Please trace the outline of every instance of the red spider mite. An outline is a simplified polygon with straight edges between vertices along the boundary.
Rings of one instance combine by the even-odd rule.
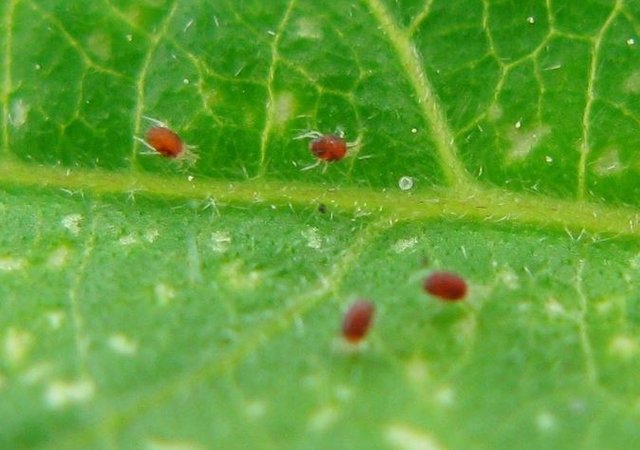
[[[147,144],[160,154],[169,158],[175,158],[184,152],[185,146],[181,138],[174,132],[168,128],[160,126],[155,126],[148,129],[146,136],[146,140]]]
[[[448,301],[458,301],[464,298],[467,292],[467,285],[464,279],[455,273],[443,271],[439,271],[431,274],[424,280],[423,286],[426,292],[443,300]]]
[[[355,344],[361,341],[367,335],[372,323],[375,310],[375,306],[368,300],[358,300],[349,307],[344,317],[342,325],[342,334],[346,341]]]
[[[326,163],[341,161],[347,154],[349,149],[357,146],[359,142],[346,142],[343,133],[339,132],[335,134],[324,134],[317,131],[307,131],[295,137],[294,139],[311,139],[309,146],[309,150],[317,159],[316,164],[304,168],[301,170],[307,170],[312,168],[323,162]]]
[[[321,160],[329,162],[338,161],[344,158],[347,152],[347,144],[344,139],[336,135],[325,135],[311,141],[309,147],[314,156]]]
[[[178,134],[171,130],[169,126],[162,122],[146,116],[144,117],[153,124],[147,131],[144,140],[136,137],[136,139],[146,146],[151,151],[144,154],[158,154],[166,158],[183,161],[189,163],[193,163],[197,160],[197,156],[191,151],[192,147],[186,144]]]

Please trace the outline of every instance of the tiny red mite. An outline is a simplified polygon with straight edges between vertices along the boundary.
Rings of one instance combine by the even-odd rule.
[[[309,145],[310,150],[318,159],[329,162],[339,161],[344,158],[347,152],[347,143],[342,137],[335,135],[323,135],[312,140]]]
[[[344,339],[353,344],[360,342],[367,334],[372,324],[375,310],[375,306],[370,302],[366,300],[358,300],[350,306],[344,317],[342,325],[342,332]]]
[[[467,290],[467,285],[464,279],[458,275],[454,273],[443,271],[431,273],[424,281],[423,286],[426,292],[443,300],[448,301],[457,301],[462,299],[466,296]]]
[[[185,146],[181,138],[174,132],[168,128],[161,126],[153,126],[146,132],[146,143],[158,153],[168,158],[177,158],[184,152]]]

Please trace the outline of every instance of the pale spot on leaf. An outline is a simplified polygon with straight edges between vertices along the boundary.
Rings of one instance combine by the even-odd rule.
[[[255,420],[263,417],[266,412],[267,407],[265,402],[260,400],[254,400],[248,401],[245,405],[245,413],[248,418]]]
[[[175,289],[167,284],[161,283],[157,283],[154,288],[155,295],[158,303],[163,306],[168,304],[176,295]]]
[[[295,35],[302,39],[318,40],[322,38],[323,36],[320,25],[315,21],[307,17],[303,17],[296,21],[293,27],[293,31]]]
[[[418,384],[423,383],[429,379],[429,368],[426,362],[422,359],[418,357],[413,357],[407,364],[405,369],[406,373],[408,379],[413,382]]]
[[[18,128],[25,124],[27,120],[30,108],[22,99],[17,99],[11,102],[9,117],[9,121],[13,127]]]
[[[87,43],[87,47],[90,52],[102,61],[106,61],[110,59],[111,55],[111,40],[110,35],[104,32],[100,31],[96,31],[88,37]]]
[[[9,272],[17,271],[24,269],[27,265],[26,259],[7,256],[3,257],[0,257],[0,271]]]
[[[151,229],[149,230],[148,230],[144,233],[143,238],[146,242],[151,243],[155,242],[155,241],[159,236],[159,231],[156,229]]]
[[[503,115],[503,110],[500,105],[493,103],[488,110],[488,116],[489,120],[494,121],[496,121],[500,119]]]
[[[46,318],[49,324],[52,329],[56,330],[60,328],[66,316],[64,312],[59,310],[54,310],[46,313]]]
[[[45,393],[44,400],[47,406],[53,409],[61,409],[71,405],[83,403],[89,401],[95,395],[95,386],[93,381],[89,379],[80,379],[72,381],[60,380],[55,380],[48,385]]]
[[[625,168],[622,164],[619,157],[619,153],[617,149],[611,149],[603,154],[593,162],[593,170],[597,176],[603,177],[615,175],[625,170]]]
[[[122,237],[118,240],[118,243],[123,246],[130,246],[138,243],[138,241],[137,237],[133,234],[129,234]]]
[[[51,253],[47,261],[47,265],[51,268],[58,269],[64,267],[67,263],[71,252],[69,248],[65,246],[60,246]]]
[[[508,267],[504,267],[498,274],[498,279],[509,289],[514,290],[520,288],[519,278],[512,268]]]
[[[451,387],[447,386],[443,386],[436,390],[434,394],[434,398],[436,402],[445,407],[451,407],[455,402],[456,397],[455,392]]]
[[[625,81],[623,88],[627,93],[636,94],[640,93],[640,71],[633,72]]]
[[[541,411],[536,415],[535,420],[535,424],[539,431],[544,432],[549,432],[553,430],[556,426],[557,421],[554,415],[547,411]]]
[[[548,316],[555,318],[566,315],[566,311],[563,305],[554,298],[549,298],[544,305],[544,309]]]
[[[336,399],[337,399],[342,402],[345,402],[351,399],[353,393],[352,389],[347,386],[343,385],[339,385],[334,389]]]
[[[403,450],[437,450],[444,449],[432,435],[423,430],[404,424],[396,423],[388,426],[385,431],[385,437],[388,443],[396,449]]]
[[[302,232],[302,236],[306,239],[307,243],[307,247],[314,249],[319,249],[322,245],[322,241],[319,235],[319,230],[314,227],[310,227]]]
[[[7,330],[4,341],[4,353],[8,362],[13,365],[18,365],[22,363],[33,345],[33,336],[29,332],[11,327]]]
[[[395,242],[392,247],[393,251],[399,254],[405,252],[414,248],[418,243],[418,239],[415,237],[405,239],[401,239]]]
[[[244,264],[241,260],[236,260],[222,266],[221,271],[223,281],[224,279],[233,288],[237,290],[249,290],[254,289],[259,285],[262,280],[262,276],[261,272],[253,270],[248,272],[244,268]]]
[[[541,125],[525,132],[521,129],[510,130],[508,135],[511,145],[507,152],[507,162],[511,162],[511,163],[524,160],[535,147],[539,145],[543,138],[549,134],[551,130],[549,126],[545,125]]]
[[[229,248],[232,241],[232,239],[229,233],[222,231],[218,231],[211,234],[211,250],[217,253],[222,253],[226,252]]]
[[[274,120],[276,125],[282,125],[289,121],[294,115],[295,109],[295,101],[293,95],[288,92],[277,94],[275,99],[274,110]]]
[[[112,351],[119,354],[126,356],[132,356],[137,352],[138,346],[137,342],[131,338],[121,333],[115,333],[109,337],[107,342]]]
[[[636,356],[640,348],[639,342],[637,338],[625,335],[619,335],[612,338],[609,343],[608,350],[609,354],[620,359],[626,360]]]
[[[599,302],[595,304],[595,309],[597,313],[603,315],[607,314],[612,311],[615,306],[615,303],[611,300],[607,299]]]
[[[62,226],[66,229],[72,234],[76,236],[80,234],[81,228],[81,223],[83,220],[83,216],[80,214],[71,214],[62,218],[61,222]]]
[[[338,412],[335,407],[331,406],[326,406],[314,412],[310,417],[308,426],[311,431],[319,432],[327,430],[338,418]]]

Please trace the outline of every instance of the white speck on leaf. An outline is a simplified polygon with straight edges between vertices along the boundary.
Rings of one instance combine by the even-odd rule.
[[[408,176],[404,176],[399,179],[398,184],[399,188],[403,191],[405,191],[409,190],[413,188],[414,182],[413,178]]]
[[[561,317],[566,315],[566,311],[563,305],[556,300],[554,297],[548,299],[545,303],[544,308],[547,315],[553,318]]]
[[[130,246],[138,243],[138,241],[137,237],[133,234],[129,234],[122,237],[118,240],[118,243],[123,246]]]
[[[436,402],[443,406],[447,407],[451,407],[455,402],[455,391],[451,387],[447,386],[443,386],[435,391],[434,396]]]
[[[46,313],[46,318],[50,326],[54,331],[60,328],[66,316],[64,312],[59,310],[53,310]]]
[[[9,121],[14,128],[18,128],[25,124],[27,120],[30,108],[22,99],[16,99],[11,102],[10,110],[9,115]]]
[[[232,241],[231,237],[228,232],[222,231],[216,231],[211,234],[211,250],[217,253],[222,253],[226,252],[229,248]]]
[[[307,247],[314,249],[320,249],[322,245],[322,241],[319,235],[319,230],[314,227],[310,227],[302,232],[302,236],[306,239],[307,243]]]
[[[83,220],[83,216],[80,214],[71,214],[62,218],[61,222],[62,226],[66,229],[72,234],[76,236],[80,235],[81,227],[81,223]]]
[[[85,378],[71,381],[63,380],[56,380],[50,383],[47,387],[44,398],[45,403],[49,408],[56,409],[62,409],[71,405],[83,403],[89,401],[95,395],[95,385],[93,381]]]
[[[149,243],[153,243],[159,236],[159,231],[156,229],[150,229],[145,232],[143,236],[144,240],[148,242]]]
[[[531,24],[535,24],[536,21],[534,17],[533,16],[529,16],[529,18],[528,16],[526,20],[527,22],[527,23]]]
[[[629,38],[626,40],[626,44],[631,47],[632,45],[633,47],[636,43],[636,42],[634,38]]]
[[[388,443],[396,449],[403,450],[440,450],[445,449],[436,440],[433,436],[425,431],[406,424],[395,423],[388,426],[385,430],[385,437]]]
[[[233,288],[239,290],[248,290],[255,289],[262,280],[262,276],[261,272],[253,270],[249,271],[245,270],[243,261],[237,260],[226,264],[221,267],[222,278]]]
[[[155,294],[158,304],[164,306],[168,304],[176,295],[175,289],[173,287],[163,283],[157,283],[154,288]]]
[[[132,356],[137,352],[138,346],[137,342],[131,338],[121,333],[115,333],[108,338],[108,346],[116,353],[127,356]]]
[[[414,248],[418,243],[417,237],[413,237],[405,239],[401,239],[395,242],[392,247],[393,251],[398,254],[403,253]]]

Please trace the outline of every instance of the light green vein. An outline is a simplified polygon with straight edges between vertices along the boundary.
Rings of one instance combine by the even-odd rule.
[[[368,214],[404,221],[439,219],[532,225],[542,228],[571,230],[614,235],[640,237],[640,210],[622,206],[614,207],[596,203],[578,203],[536,195],[513,193],[497,189],[476,190],[468,192],[432,189],[409,194],[401,191],[376,192],[366,188],[324,186],[291,181],[256,179],[235,182],[225,180],[171,177],[140,172],[111,172],[95,169],[76,170],[42,166],[34,166],[11,160],[4,160],[0,165],[0,185],[29,186],[101,194],[135,194],[176,199],[214,199],[218,204],[237,203],[272,205],[284,207],[291,205],[309,206],[322,202],[358,215]]]
[[[295,4],[295,0],[290,0],[282,19],[279,24],[276,31],[271,44],[271,61],[268,74],[267,83],[267,91],[268,97],[266,107],[265,124],[260,137],[260,162],[258,175],[261,176],[266,173],[267,165],[266,159],[268,142],[276,119],[277,109],[274,87],[275,76],[277,65],[279,58],[279,51],[278,49],[281,38]]]
[[[586,192],[586,169],[588,156],[591,150],[590,133],[591,116],[595,97],[595,86],[600,60],[599,56],[604,36],[611,25],[622,9],[622,0],[617,0],[611,12],[599,32],[594,38],[592,42],[592,53],[587,84],[587,98],[582,119],[582,134],[577,179],[578,177],[577,196],[579,200],[584,200]]]
[[[86,329],[85,322],[83,317],[80,294],[82,286],[82,282],[87,270],[95,245],[96,229],[97,227],[96,218],[92,216],[89,232],[84,244],[84,248],[80,264],[75,273],[75,276],[69,291],[70,315],[72,319],[72,324],[77,355],[78,355],[78,368],[81,376],[88,376],[87,361],[87,357],[88,349],[90,344]]]
[[[454,136],[450,129],[442,107],[424,69],[424,65],[418,51],[411,41],[408,33],[396,24],[390,13],[380,0],[363,0],[367,5],[379,23],[382,30],[398,55],[401,65],[407,75],[415,93],[427,126],[431,130],[445,178],[450,186],[455,186],[458,190],[472,186],[473,182],[465,170],[463,165],[457,156],[457,149]]]
[[[149,48],[145,56],[138,76],[136,80],[136,100],[133,117],[134,118],[133,131],[134,136],[139,136],[141,133],[141,124],[144,110],[145,90],[145,86],[152,59],[159,44],[166,34],[171,21],[177,9],[178,3],[176,0],[162,22],[158,31],[152,35]],[[132,145],[131,164],[135,167],[139,145],[138,140],[132,139]]]
[[[585,259],[579,259],[576,275],[576,291],[578,295],[579,303],[580,307],[577,319],[578,330],[581,348],[585,358],[585,364],[587,375],[589,382],[595,385],[598,381],[598,373],[593,350],[589,336],[587,326],[588,299],[583,289],[583,276],[585,263]]]
[[[2,89],[2,104],[3,112],[2,135],[2,148],[4,152],[8,152],[9,148],[9,126],[10,120],[9,103],[9,99],[12,88],[12,76],[11,72],[12,68],[12,43],[13,21],[16,4],[16,0],[9,0],[4,11],[4,24],[5,37],[3,49],[4,55],[3,61],[4,69],[4,73]]]

